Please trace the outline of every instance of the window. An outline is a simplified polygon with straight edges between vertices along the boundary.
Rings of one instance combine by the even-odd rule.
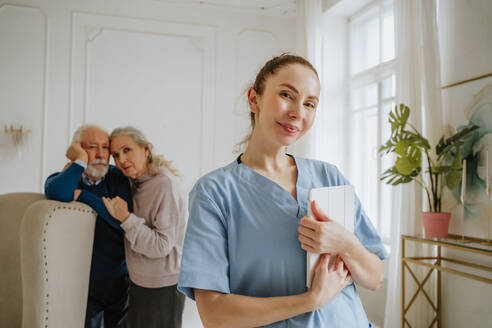
[[[395,52],[395,44],[393,2],[380,0],[374,2],[349,18],[349,104],[348,121],[350,134],[348,137],[350,150],[348,154],[349,172],[349,178],[354,185],[367,214],[384,241],[389,244],[391,227],[391,187],[378,179],[384,170],[392,165],[388,156],[381,158],[377,152],[378,147],[389,138],[390,130],[387,120],[389,111],[394,107],[395,95],[395,76],[394,72]]]

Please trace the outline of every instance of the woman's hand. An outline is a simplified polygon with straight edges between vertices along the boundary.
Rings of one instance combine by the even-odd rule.
[[[311,204],[313,213],[316,219],[306,216],[301,219],[299,228],[298,229],[299,234],[298,238],[301,243],[302,249],[312,253],[325,254],[323,253],[339,254],[346,252],[352,247],[355,236],[350,232],[346,230],[343,226],[327,217],[317,206],[314,201]]]
[[[375,290],[380,287],[383,279],[382,263],[378,256],[370,252],[365,248],[354,234],[348,231],[339,224],[333,221],[324,214],[316,205],[314,201],[311,204],[313,213],[317,220],[315,220],[307,216],[301,219],[301,224],[298,229],[302,249],[314,253],[324,254],[327,253],[338,255],[348,269],[355,283],[368,289]]]
[[[334,265],[330,265],[330,254],[322,254],[319,259],[315,269],[311,289],[304,293],[287,296],[263,297],[254,297],[230,293],[223,293],[211,290],[194,289],[196,303],[200,317],[205,327],[256,327],[266,325],[319,309],[336,297],[344,287],[348,285],[350,280],[350,274],[344,269],[344,265],[340,258],[333,256],[336,260]]]
[[[124,200],[117,196],[117,197],[110,199],[111,198],[102,197],[102,199],[108,211],[114,218],[123,223],[127,219],[130,214],[127,203]]]
[[[330,254],[322,254],[319,258],[315,269],[310,291],[309,292],[313,298],[315,307],[317,307],[314,310],[321,308],[337,296],[341,291],[345,287],[351,283],[351,275],[345,267],[343,262],[339,256],[337,256],[334,265],[330,265]]]
[[[82,190],[80,189],[76,189],[74,192],[74,201],[77,201],[80,195]]]

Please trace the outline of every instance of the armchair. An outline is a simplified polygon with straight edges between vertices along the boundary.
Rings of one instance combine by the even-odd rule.
[[[45,200],[43,194],[29,193],[13,193],[0,195],[0,282],[0,327],[20,327],[84,327],[94,230],[96,216],[90,207],[78,202],[67,203]]]

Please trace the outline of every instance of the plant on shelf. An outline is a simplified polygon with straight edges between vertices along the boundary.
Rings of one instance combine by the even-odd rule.
[[[408,121],[410,114],[410,108],[403,104],[396,106],[389,114],[388,120],[391,125],[391,135],[388,141],[379,148],[377,152],[387,154],[392,153],[396,155],[394,165],[383,173],[381,179],[387,183],[394,186],[414,181],[424,189],[428,200],[429,212],[441,214],[442,202],[442,194],[444,185],[451,190],[457,188],[461,181],[462,165],[462,156],[461,147],[465,141],[478,126],[467,127],[449,137],[442,136],[436,146],[432,148],[428,140]],[[428,231],[424,216],[429,213],[423,213],[426,236]],[[447,226],[450,214],[446,212],[447,219],[445,236],[447,234]],[[443,238],[443,232],[438,236]],[[425,161],[426,167],[422,166]]]

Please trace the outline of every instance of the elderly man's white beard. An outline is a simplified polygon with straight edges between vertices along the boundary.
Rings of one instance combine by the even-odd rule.
[[[109,166],[107,161],[103,159],[95,159],[89,163],[85,171],[85,174],[90,177],[98,180],[105,176],[108,170]],[[104,166],[103,167],[97,166],[95,165],[97,164],[104,164]]]

